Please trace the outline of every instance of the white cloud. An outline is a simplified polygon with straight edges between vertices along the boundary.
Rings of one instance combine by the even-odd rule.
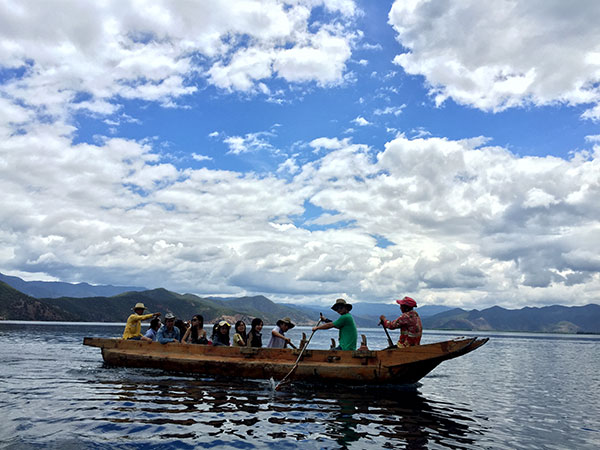
[[[196,93],[199,78],[229,90],[256,91],[270,96],[269,84],[276,76],[290,82],[315,82],[320,85],[343,83],[346,62],[350,57],[354,33],[340,24],[350,27],[357,12],[353,1],[326,2],[317,0],[243,0],[192,2],[123,2],[112,0],[90,4],[46,2],[23,0],[17,5],[11,2],[0,3],[0,60],[4,68],[15,69],[15,76],[4,81],[0,89],[2,97],[46,116],[62,119],[71,111],[84,109],[97,114],[110,115],[118,111],[120,98],[156,101],[166,107],[176,107],[180,98]],[[310,13],[321,5],[328,10],[330,22],[312,22]],[[56,12],[68,7],[68,14]]]
[[[535,305],[557,297],[564,304],[583,304],[594,301],[600,288],[599,241],[600,154],[576,154],[569,160],[553,157],[517,157],[501,147],[486,147],[484,138],[455,141],[440,138],[408,139],[401,136],[389,142],[376,156],[369,147],[331,138],[313,140],[312,147],[328,146],[329,153],[304,164],[293,158],[282,165],[281,177],[202,168],[181,170],[161,160],[149,143],[109,138],[96,145],[72,143],[67,130],[41,124],[27,134],[10,136],[0,144],[0,190],[3,194],[0,212],[1,266],[10,271],[45,273],[62,280],[166,287],[178,291],[205,293],[262,293],[279,300],[300,298],[314,300],[345,291],[350,299],[371,300],[396,297],[403,292],[414,292],[420,302],[479,307],[495,303],[506,306]],[[310,203],[323,211],[306,223],[327,227],[316,232],[293,223]],[[384,249],[376,246],[375,235],[394,243]]]
[[[287,159],[281,164],[279,166],[277,170],[277,173],[282,173],[297,174],[300,169],[295,158],[292,157]]]
[[[309,145],[316,150],[323,149],[327,149],[329,150],[334,149],[338,149],[349,145],[350,140],[347,138],[341,140],[337,138],[327,138],[321,137],[323,138],[318,138],[311,141]]]
[[[275,135],[271,132],[257,132],[255,133],[248,133],[244,136],[233,136],[227,137],[222,141],[229,146],[229,153],[238,155],[244,153],[261,151],[262,150],[274,150],[274,148],[267,139]]]
[[[365,50],[375,51],[379,51],[383,50],[383,48],[381,44],[375,44],[365,43],[361,45],[361,48]]]
[[[600,119],[600,57],[600,28],[596,25],[600,20],[600,2],[584,1],[569,5],[560,0],[513,0],[498,2],[481,2],[477,0],[439,3],[426,0],[403,1],[396,0],[389,14],[389,21],[396,31],[400,42],[407,51],[395,57],[394,62],[402,66],[406,73],[424,76],[438,105],[450,97],[459,103],[490,111],[500,111],[507,108],[533,104],[538,106],[559,103],[590,106],[582,117],[596,120]]]
[[[172,107],[207,82],[232,91],[261,92],[273,101],[285,101],[281,84],[310,82],[320,86],[342,84],[353,76],[345,68],[360,33],[350,30],[358,13],[353,2],[316,0],[146,3],[101,2],[69,5],[70,14],[52,14],[57,3],[24,0],[18,4],[0,3],[0,60],[5,72],[0,94],[0,267],[15,274],[43,274],[50,279],[158,287],[203,294],[261,293],[279,299],[314,300],[344,292],[353,300],[381,300],[412,291],[421,302],[478,307],[494,303],[506,306],[540,304],[556,297],[561,303],[580,304],[596,301],[600,286],[600,213],[597,200],[600,194],[598,135],[585,137],[592,148],[573,154],[569,160],[553,157],[519,157],[478,137],[460,140],[433,138],[425,128],[412,129],[377,149],[332,135],[294,144],[294,155],[281,158],[276,169],[249,174],[234,170],[177,167],[172,156],[161,154],[161,138],[143,140],[97,137],[93,144],[76,142],[78,131],[69,115],[85,109],[112,127],[140,121],[121,112],[120,99],[141,99]],[[529,103],[543,104],[560,101],[591,106],[583,116],[597,117],[597,86],[574,83],[571,70],[580,70],[582,84],[594,79],[598,50],[582,55],[568,26],[561,41],[541,39],[536,49],[547,53],[552,42],[559,56],[574,48],[566,62],[543,62],[538,55],[511,51],[529,49],[534,31],[546,38],[536,14],[549,14],[549,29],[558,37],[556,15],[541,2],[525,12],[520,3],[486,4],[482,11],[467,1],[462,12],[471,14],[476,40],[461,35],[450,17],[456,5],[418,2],[402,16],[391,15],[400,36],[412,53],[397,60],[425,76],[442,101],[447,96],[487,110]],[[277,136],[275,124],[269,131],[236,134],[214,131],[207,135],[227,144],[229,153],[253,157],[262,152],[283,156],[272,143]],[[533,27],[493,44],[478,31],[491,7],[490,25],[519,12]],[[404,105],[376,110],[375,115],[400,114]],[[596,32],[583,25],[581,38],[593,43]],[[499,63],[513,71],[491,77]],[[430,8],[438,9],[440,19],[429,23]],[[373,235],[394,243],[381,249]],[[192,152],[195,161],[210,161],[210,156]],[[360,115],[353,122],[357,127],[371,124]],[[450,39],[456,52],[448,54],[445,39]],[[431,36],[421,24],[435,24]],[[500,5],[515,5],[513,10],[499,10]],[[316,8],[321,22],[311,21]],[[499,37],[498,25],[490,35]]]
[[[205,155],[194,153],[192,153],[192,158],[197,161],[212,161],[213,159],[212,157]]]
[[[406,104],[403,104],[399,106],[389,106],[384,108],[376,109],[374,112],[375,115],[387,115],[392,114],[396,116],[399,116],[402,112],[406,106]]]
[[[352,123],[356,124],[358,126],[366,126],[371,125],[371,121],[370,123],[368,120],[361,116],[357,116],[356,118],[352,120]]]
[[[354,36],[340,35],[342,31],[337,29],[332,31],[328,30],[321,30],[311,37],[308,45],[278,50],[273,63],[273,69],[280,77],[292,82],[303,82],[315,80],[321,85],[338,84],[344,81],[345,64],[351,54],[351,48],[350,43]]]

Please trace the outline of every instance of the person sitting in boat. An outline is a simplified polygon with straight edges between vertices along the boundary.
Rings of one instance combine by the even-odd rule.
[[[165,323],[159,330],[157,334],[157,341],[163,344],[180,341],[180,332],[178,328],[174,326],[175,320],[175,316],[171,313],[167,313],[165,317]]]
[[[230,338],[229,333],[230,329],[230,325],[227,321],[223,320],[218,323],[217,332],[213,335],[213,339],[212,346],[230,346]]]
[[[335,328],[339,329],[339,344],[336,350],[356,350],[358,332],[354,319],[350,313],[353,306],[340,297],[331,308],[333,310],[337,312],[341,316],[335,321],[329,321],[323,317],[321,319],[324,323],[317,326],[313,327],[313,331]]]
[[[276,326],[272,329],[271,336],[268,346],[270,348],[285,348],[286,344],[291,344],[290,338],[286,337],[284,333],[295,327],[295,323],[294,325],[289,317],[286,317],[277,321]]]
[[[417,305],[416,301],[409,297],[404,297],[403,299],[395,301],[400,305],[402,315],[393,321],[386,320],[386,316],[382,315],[380,317],[381,322],[384,327],[390,329],[395,329],[400,328],[400,334],[397,346],[400,347],[406,347],[419,345],[422,337],[422,325],[421,320],[417,312],[412,309],[418,306]]]
[[[246,325],[244,321],[240,320],[236,322],[234,329],[235,331],[233,338],[233,346],[246,346],[247,335],[246,334]]]
[[[139,340],[142,338],[141,327],[141,321],[151,319],[160,316],[160,313],[143,314],[146,309],[144,303],[137,303],[132,309],[134,313],[129,316],[126,324],[122,338],[125,339]]]
[[[150,326],[147,331],[141,339],[147,341],[156,341],[157,333],[157,332],[160,328],[161,324],[160,320],[157,316],[151,320],[150,325]]]
[[[179,329],[181,340],[186,333],[189,328],[189,324],[180,319],[176,319],[174,325],[175,327]]]
[[[247,347],[262,347],[262,336],[261,332],[263,327],[263,323],[262,319],[258,318],[254,318],[251,323],[251,329],[247,337]]]
[[[197,314],[192,317],[191,322],[191,326],[187,330],[182,338],[182,342],[186,343],[208,345],[209,341],[208,342],[206,330],[203,329],[203,315]]]

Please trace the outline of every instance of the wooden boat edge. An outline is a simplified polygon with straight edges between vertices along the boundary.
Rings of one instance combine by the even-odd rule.
[[[233,372],[245,373],[244,378],[282,378],[291,368],[300,350],[262,348],[216,347],[186,344],[163,344],[139,341],[124,341],[120,339],[85,337],[83,344],[101,348],[104,361],[109,365],[135,367],[149,367],[184,373],[200,373],[211,376],[218,376]],[[337,350],[306,350],[293,377],[296,381],[338,382],[348,384],[413,384],[426,375],[443,361],[461,356],[474,350],[485,344],[489,340],[475,337],[450,340],[406,348],[396,349],[345,351]],[[153,349],[145,355],[140,349]]]

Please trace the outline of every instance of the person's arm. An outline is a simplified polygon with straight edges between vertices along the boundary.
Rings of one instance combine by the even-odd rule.
[[[384,315],[381,315],[380,318],[382,324],[384,328],[387,328],[392,330],[395,329],[400,328],[401,326],[406,324],[407,316],[406,318],[404,314],[399,317],[393,321],[390,321],[386,319]]]
[[[324,323],[328,323],[332,322],[332,320],[327,318],[321,313],[320,314],[320,321]]]
[[[151,332],[154,331],[150,328],[149,328],[144,335],[141,336],[141,340],[152,342],[153,340],[151,336]]]
[[[323,323],[319,325],[312,328],[312,331],[323,330],[329,329],[334,327],[334,322],[326,322],[328,323]]]
[[[160,328],[157,334],[157,341],[161,343],[161,344],[165,344],[176,341],[172,338],[168,338],[164,336],[164,331],[165,327],[164,326]]]
[[[287,343],[291,342],[291,339],[280,333],[275,329],[272,330],[272,335],[274,336],[282,339]]]
[[[183,343],[190,343],[187,341],[191,339],[191,333],[192,327],[189,327],[186,331],[181,341]]]
[[[237,333],[236,333],[233,338],[233,341],[234,345],[239,346],[246,346],[246,344],[241,334]]]
[[[152,314],[138,315],[136,314],[131,318],[132,322],[136,322],[145,320],[153,318],[156,315],[160,315],[160,313],[150,313]]]

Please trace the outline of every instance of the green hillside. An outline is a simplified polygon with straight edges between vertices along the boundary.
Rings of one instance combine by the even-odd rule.
[[[237,298],[225,301],[212,298],[203,298],[190,294],[181,295],[161,288],[147,291],[129,292],[110,297],[73,298],[69,297],[35,299],[24,294],[0,281],[0,320],[26,320],[116,322],[124,322],[131,313],[131,308],[138,302],[143,302],[150,312],[172,313],[178,317],[187,320],[195,314],[202,314],[207,324],[223,318],[233,321],[242,319],[249,323],[252,318],[261,317],[266,324],[274,324],[278,319],[288,316],[297,324],[313,324],[314,320],[301,311],[291,307],[276,304],[263,296]]]
[[[516,310],[510,310],[495,306],[487,309],[467,311],[460,309],[455,309],[422,319],[425,329],[438,329],[484,331],[512,331],[562,333],[600,333],[600,305],[591,304],[586,306],[574,307],[568,307],[556,305],[538,308],[528,307]]]
[[[46,304],[44,302],[24,294],[5,283],[0,281],[0,320],[23,320],[46,321],[70,321],[77,320],[76,316],[69,312],[55,306]]]

